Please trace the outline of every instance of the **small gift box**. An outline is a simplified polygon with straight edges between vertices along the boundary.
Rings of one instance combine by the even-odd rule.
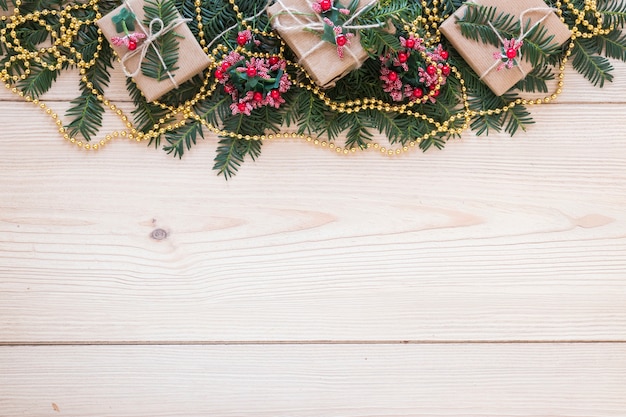
[[[368,54],[361,45],[358,33],[346,44],[341,46],[341,58],[338,53],[339,41],[336,45],[322,39],[321,35],[325,24],[322,14],[313,10],[323,2],[312,0],[276,0],[274,4],[268,8],[268,14],[272,25],[299,60],[299,63],[319,86],[326,88],[334,86],[336,81],[361,66],[368,57]],[[356,13],[363,8],[372,4],[372,0],[360,0],[355,12]]]
[[[518,39],[505,39],[498,35],[503,42],[499,49],[493,45],[471,40],[462,35],[457,20],[464,16],[469,6],[465,5],[460,8],[440,26],[441,33],[445,36],[458,52],[494,93],[499,96],[506,92],[533,70],[531,63],[519,55],[520,41],[524,42],[522,33]],[[535,25],[541,25],[546,29],[548,34],[553,35],[552,43],[561,45],[571,37],[571,32],[552,9],[542,0],[517,0],[513,1],[495,0],[477,0],[472,2],[483,6],[496,8],[496,16],[503,13],[515,16],[521,20],[521,25],[526,28],[527,33]]]
[[[96,22],[103,34],[109,41],[113,49],[121,59],[124,71],[126,75],[133,78],[137,86],[143,93],[147,101],[154,101],[191,78],[205,69],[210,65],[211,60],[203,50],[186,24],[187,20],[181,18],[177,11],[174,19],[168,22],[164,22],[159,19],[154,19],[150,22],[145,22],[144,0],[126,0],[117,8]],[[169,68],[165,58],[158,50],[158,43],[162,36],[172,32],[176,34],[175,38],[178,43],[178,59]],[[161,80],[143,75],[142,67],[150,54],[155,62],[163,68]],[[172,0],[155,0],[163,2]]]

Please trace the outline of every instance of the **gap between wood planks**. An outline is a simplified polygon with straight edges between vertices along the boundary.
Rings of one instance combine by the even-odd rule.
[[[420,345],[443,345],[472,344],[476,345],[487,344],[529,344],[538,345],[561,344],[626,344],[626,340],[598,339],[600,340],[439,340],[435,341],[427,340],[320,340],[298,341],[279,340],[275,341],[54,341],[14,342],[8,341],[0,342],[0,347],[13,346],[116,346],[188,346],[203,345],[210,346],[233,345],[393,345],[398,344],[405,345],[409,344]]]

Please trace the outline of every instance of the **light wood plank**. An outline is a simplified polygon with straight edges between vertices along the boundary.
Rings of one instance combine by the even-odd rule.
[[[246,164],[236,179],[226,182],[211,172],[215,140],[209,137],[181,161],[141,145],[120,141],[97,153],[84,153],[50,134],[50,122],[37,112],[28,131],[16,123],[25,107],[3,104],[0,113],[8,134],[0,138],[4,155],[0,163],[0,330],[1,341],[168,340],[623,340],[626,333],[626,145],[623,105],[562,105],[537,108],[537,124],[513,140],[500,136],[477,139],[470,136],[449,145],[444,151],[390,158],[371,153],[345,158],[300,142],[269,142],[259,162]],[[168,233],[162,241],[150,237],[158,228]]]
[[[539,416],[562,417],[623,417],[626,406],[626,345],[528,345],[485,345],[263,346],[192,346],[170,347],[152,346],[10,347],[0,347],[0,414],[4,417],[30,416],[107,417],[159,416],[176,417],[253,415],[258,417],[269,416],[315,417],[330,416],[373,417],[389,416],[416,417],[436,416],[457,417],[524,417]]]

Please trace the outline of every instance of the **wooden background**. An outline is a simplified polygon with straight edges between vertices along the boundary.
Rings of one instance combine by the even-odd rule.
[[[144,145],[117,139],[98,152],[85,152],[62,140],[47,115],[3,89],[0,95],[1,149],[0,174],[0,416],[153,417],[235,416],[298,417],[620,417],[626,416],[626,65],[617,63],[616,82],[599,91],[568,70],[565,92],[557,103],[531,108],[537,123],[512,139],[504,134],[478,138],[468,133],[442,150],[387,158],[373,152],[344,157],[297,140],[268,142],[258,163],[246,163],[234,179],[226,182],[211,170],[217,140],[210,135],[180,161]],[[61,115],[77,92],[76,76],[70,73],[46,97],[50,106]],[[125,108],[122,74],[117,71],[109,96]],[[109,130],[119,126],[112,115],[105,120]]]

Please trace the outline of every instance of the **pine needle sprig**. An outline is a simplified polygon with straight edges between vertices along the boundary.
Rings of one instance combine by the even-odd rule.
[[[153,42],[153,47],[148,48],[145,58],[141,65],[141,71],[144,76],[161,81],[168,78],[168,73],[173,73],[179,68],[176,66],[179,56],[179,43],[177,38],[179,35],[174,31],[169,31],[161,35],[158,39]],[[178,11],[172,1],[164,0],[146,0],[144,7],[145,14],[144,25],[149,28],[151,20],[157,18],[162,21],[164,26],[167,26],[175,20],[178,16]]]
[[[81,95],[75,99],[71,101],[71,107],[66,111],[66,115],[74,119],[66,126],[67,132],[71,137],[76,137],[79,133],[85,140],[89,141],[97,134],[102,124],[104,108],[101,102],[90,91],[83,91]]]
[[[325,103],[320,99],[306,90],[302,89],[294,96],[291,107],[290,105],[285,114],[285,122],[288,127],[292,124],[297,125],[297,134],[305,133],[311,135],[317,135],[325,129],[327,112]]]
[[[525,78],[519,81],[514,88],[527,92],[533,92],[548,93],[549,89],[548,88],[547,81],[554,80],[555,76],[550,67],[536,67],[534,70],[527,74]]]
[[[192,120],[178,128],[165,133],[165,139],[167,143],[162,149],[168,154],[171,154],[175,157],[182,158],[185,151],[191,149],[192,146],[195,145],[198,137],[203,139],[204,135],[201,122],[197,120]]]
[[[18,81],[18,87],[24,94],[34,98],[38,98],[49,90],[58,77],[60,70],[55,70],[53,71],[47,68],[43,68],[42,64],[34,63],[30,63],[30,75],[26,79]]]
[[[603,87],[605,82],[611,82],[613,79],[612,71],[613,67],[607,58],[598,55],[599,51],[597,42],[592,39],[577,39],[574,43],[574,47],[572,51],[572,64],[573,68],[583,75],[595,86]]]
[[[222,121],[231,115],[231,111],[229,106],[232,100],[229,96],[221,94],[214,94],[214,95],[196,105],[194,109],[196,113],[204,120],[213,126],[217,127],[221,127]]]
[[[626,26],[626,0],[602,0],[597,2],[597,11],[602,15],[604,22],[606,26],[622,27]]]
[[[498,36],[489,24],[489,22],[500,32],[502,33],[504,37],[509,38],[519,35],[520,30],[519,21],[513,16],[503,12],[497,12],[496,7],[488,7],[471,3],[468,3],[465,15],[457,20],[462,35],[467,38],[476,41],[480,41],[491,44],[495,46],[501,46],[501,42]]]
[[[361,149],[365,149],[372,140],[373,139],[373,135],[369,128],[371,125],[370,121],[361,113],[352,113],[350,114],[346,114],[346,121],[349,127],[346,133],[345,147],[348,149],[356,148]]]
[[[126,87],[130,97],[134,104],[135,108],[132,112],[134,123],[137,129],[142,132],[147,133],[156,126],[160,125],[161,120],[169,123],[171,119],[166,117],[169,111],[158,105],[146,101],[145,97],[131,78],[126,78]],[[160,142],[160,136],[151,137],[149,144],[159,148]]]
[[[229,3],[222,0],[204,0],[202,3],[201,13],[204,35],[205,39],[208,39],[212,42],[221,42],[225,36],[229,34],[222,34],[226,29],[236,24],[237,24],[237,14],[229,4]],[[194,8],[195,10],[195,3],[191,2]],[[218,38],[221,33],[222,35]]]
[[[626,33],[619,30],[614,30],[605,35],[598,35],[595,39],[597,43],[597,49],[603,52],[606,57],[620,60],[626,62]]]
[[[214,164],[213,169],[227,180],[231,178],[235,175],[247,156],[254,161],[260,156],[261,152],[262,142],[255,140],[247,140],[228,137],[221,137],[218,146],[216,155],[214,159]]]

